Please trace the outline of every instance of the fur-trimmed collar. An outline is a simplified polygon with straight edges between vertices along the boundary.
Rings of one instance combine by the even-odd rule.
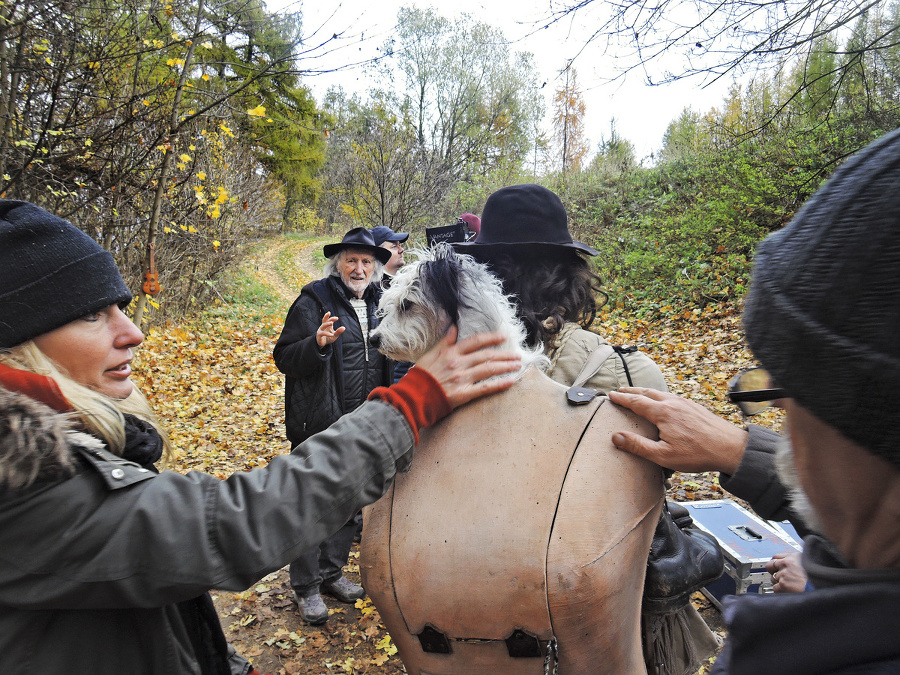
[[[98,439],[77,430],[67,415],[56,412],[48,406],[22,394],[13,392],[0,386],[0,489],[21,489],[39,480],[57,479],[72,475],[76,468],[76,460],[72,450],[74,446],[89,447],[105,447]]]

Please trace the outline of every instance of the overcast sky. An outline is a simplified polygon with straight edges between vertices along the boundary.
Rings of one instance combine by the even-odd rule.
[[[330,44],[327,53],[312,61],[316,67],[325,70],[363,61],[377,56],[376,48],[384,43],[394,28],[398,9],[402,6],[434,7],[442,16],[452,18],[464,12],[503,31],[513,51],[531,51],[535,56],[537,82],[548,82],[544,90],[549,114],[553,91],[559,86],[558,73],[570,58],[577,57],[575,65],[586,106],[586,131],[592,154],[602,137],[609,137],[611,118],[615,118],[618,133],[633,143],[639,159],[659,149],[667,126],[687,105],[702,113],[721,104],[731,81],[722,81],[701,89],[702,82],[690,80],[663,86],[647,86],[638,72],[631,73],[623,82],[605,83],[617,70],[615,55],[603,55],[599,47],[590,46],[582,51],[591,23],[588,11],[577,15],[573,21],[565,21],[539,31],[535,22],[547,13],[549,0],[377,0],[310,1],[270,0],[266,3],[272,11],[300,6],[303,16],[303,32],[310,46],[336,33],[344,37]],[[304,79],[319,101],[330,85],[341,85],[349,92],[365,92],[373,82],[360,67]]]

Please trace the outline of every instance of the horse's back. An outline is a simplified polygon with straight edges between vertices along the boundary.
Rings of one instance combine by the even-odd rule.
[[[655,431],[649,424],[601,397],[584,406],[571,406],[565,401],[564,388],[535,371],[528,371],[512,390],[469,404],[423,434],[410,473],[399,475],[392,490],[365,512],[361,569],[366,590],[375,603],[409,673],[427,675],[492,675],[542,673],[548,641],[557,639],[560,673],[644,673],[640,641],[640,602],[647,556],[663,494],[660,468],[612,447],[610,436],[616,431],[631,429],[649,436]]]

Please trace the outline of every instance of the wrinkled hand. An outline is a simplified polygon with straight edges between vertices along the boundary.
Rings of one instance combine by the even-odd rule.
[[[319,347],[323,348],[327,345],[332,343],[347,329],[344,327],[335,328],[334,323],[340,320],[336,315],[332,317],[330,312],[326,312],[322,320],[322,322],[316,333],[316,341]]]
[[[505,337],[498,333],[485,333],[472,336],[457,342],[458,332],[456,326],[451,326],[444,338],[416,362],[415,367],[424,369],[440,384],[451,406],[455,408],[477,398],[507,389],[515,382],[513,377],[487,379],[495,376],[518,371],[521,366],[521,357],[518,353],[488,348],[504,343]]]
[[[637,387],[624,387],[609,393],[610,399],[615,403],[631,410],[656,425],[659,430],[660,441],[653,441],[631,432],[621,431],[612,435],[612,442],[617,448],[645,458],[663,467],[684,472],[718,471],[732,475],[740,464],[747,441],[747,432],[725,420],[698,404],[673,394]]]
[[[773,592],[778,593],[796,593],[805,591],[807,580],[807,576],[801,564],[801,553],[796,551],[784,554],[776,554],[766,565],[766,570],[773,576]]]

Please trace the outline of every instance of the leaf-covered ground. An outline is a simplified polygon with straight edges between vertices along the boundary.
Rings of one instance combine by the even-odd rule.
[[[179,471],[201,470],[220,477],[265,465],[273,456],[289,451],[283,428],[283,378],[272,363],[271,353],[288,308],[302,286],[321,275],[321,240],[286,238],[267,241],[246,261],[234,284],[237,291],[195,319],[150,330],[137,358],[136,378],[171,434],[178,455],[169,468]],[[405,672],[376,611],[367,598],[351,606],[326,598],[332,616],[321,628],[304,625],[293,602],[285,568],[242,593],[213,593],[228,638],[263,673],[281,674],[376,673],[388,675]],[[741,418],[724,397],[727,380],[753,362],[743,343],[738,307],[733,302],[680,313],[661,323],[622,318],[622,312],[603,314],[595,327],[616,344],[637,344],[660,365],[673,392],[687,395],[737,423]],[[677,500],[717,498],[723,496],[714,474],[675,474],[668,496]],[[721,632],[720,616],[698,593],[694,600],[711,626]],[[358,582],[358,552],[354,548],[346,576]],[[760,422],[777,425],[775,417]]]

